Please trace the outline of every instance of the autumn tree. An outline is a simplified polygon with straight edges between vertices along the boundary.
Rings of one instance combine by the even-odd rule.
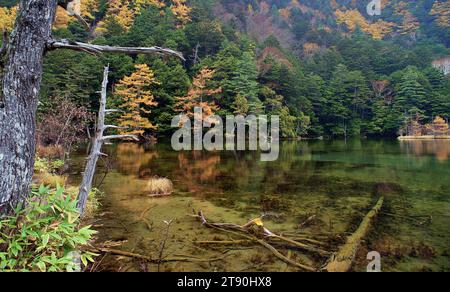
[[[102,33],[106,32],[116,25],[125,31],[129,30],[133,23],[135,15],[135,13],[131,7],[129,0],[109,0],[107,12],[105,18],[99,23],[97,28],[95,32]]]
[[[119,119],[119,126],[124,129],[119,130],[121,134],[137,135],[142,137],[147,130],[155,130],[157,127],[149,120],[148,116],[151,112],[150,108],[158,105],[153,95],[152,90],[152,86],[159,84],[154,75],[154,72],[145,64],[138,64],[134,66],[136,71],[129,76],[124,77],[117,86],[115,93],[123,102],[121,106],[124,112]]]
[[[51,33],[58,4],[66,8],[70,0],[20,0],[17,16],[10,38],[5,38],[0,49],[0,164],[0,214],[7,214],[26,201],[29,195],[33,172],[35,157],[36,115],[43,70],[43,60],[45,52],[58,49],[68,49],[99,54],[100,53],[150,54],[159,53],[178,56],[183,59],[180,53],[158,47],[140,48],[116,47],[96,45],[53,39]]]
[[[194,79],[191,87],[188,92],[186,96],[177,98],[177,102],[175,106],[177,112],[183,113],[189,117],[194,117],[194,108],[198,107],[202,108],[203,112],[203,121],[209,117],[214,115],[217,111],[219,109],[214,99],[215,95],[222,92],[222,88],[211,88],[210,82],[214,75],[215,71],[207,68],[203,68]]]
[[[354,32],[358,27],[364,32],[369,34],[375,39],[383,39],[387,35],[393,31],[394,24],[386,21],[380,20],[374,23],[369,23],[364,17],[358,10],[354,9],[354,10],[343,11],[339,10],[336,11],[337,23],[346,25],[350,32]]]
[[[435,19],[438,25],[444,28],[446,28],[450,27],[450,1],[445,1],[441,2],[437,1],[433,4],[433,6],[430,12],[430,13]]]
[[[181,24],[182,25],[184,25],[191,21],[190,12],[191,14],[192,9],[186,4],[186,0],[172,0],[173,4],[170,7],[171,10],[173,14],[176,18]]]
[[[4,7],[0,7],[0,31],[11,31],[13,26],[14,21],[16,16],[17,8],[15,7],[10,8]]]

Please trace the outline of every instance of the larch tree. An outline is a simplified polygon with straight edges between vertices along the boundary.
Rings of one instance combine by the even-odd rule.
[[[152,92],[152,86],[159,84],[154,75],[154,72],[145,64],[138,64],[134,66],[136,70],[131,76],[127,76],[122,79],[117,86],[115,94],[124,102],[121,106],[123,113],[119,120],[119,126],[123,128],[120,131],[121,134],[127,134],[139,136],[143,136],[147,130],[154,130],[157,128],[147,117],[151,112],[150,108],[158,105]]]
[[[169,7],[176,18],[181,24],[182,26],[186,24],[191,21],[190,12],[191,14],[192,9],[186,4],[186,0],[172,0],[173,4]]]
[[[4,7],[0,7],[0,31],[9,31],[11,30],[13,26],[14,20],[16,17],[17,8],[15,7],[10,8]]]
[[[215,114],[219,108],[214,100],[214,96],[222,92],[222,88],[215,89],[210,87],[210,82],[214,75],[215,71],[207,68],[203,68],[200,72],[194,79],[191,88],[186,96],[177,98],[177,104],[175,105],[176,111],[182,113],[186,114],[190,118],[194,117],[194,108],[198,107],[202,108],[203,112],[203,120],[204,120]]]
[[[19,204],[24,203],[29,195],[33,172],[35,156],[36,115],[43,68],[43,60],[45,52],[57,49],[69,49],[97,54],[105,52],[114,53],[139,54],[139,53],[150,54],[157,53],[177,56],[182,58],[181,54],[171,50],[157,47],[141,48],[133,48],[102,46],[64,40],[56,40],[51,37],[52,27],[55,17],[57,6],[67,7],[69,0],[20,0],[15,23],[9,38],[5,36],[0,49],[0,201],[0,214],[6,214],[10,212]]]

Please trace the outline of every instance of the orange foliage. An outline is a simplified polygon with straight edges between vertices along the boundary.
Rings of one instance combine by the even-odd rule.
[[[305,56],[307,56],[308,57],[313,55],[321,49],[317,43],[310,43],[308,42],[303,45],[303,49]]]
[[[192,10],[193,9],[186,5],[186,0],[172,0],[173,4],[169,7],[174,15],[181,24],[182,26],[186,24],[191,21],[190,14]]]
[[[71,17],[70,17],[65,9],[59,6],[57,8],[54,24],[54,27],[57,28],[66,28],[71,19]]]
[[[399,30],[401,34],[412,34],[416,32],[419,28],[420,27],[420,23],[417,19],[408,9],[408,4],[404,2],[401,2],[396,5],[395,10],[396,14],[404,16],[403,17],[403,21],[401,25],[399,26]]]
[[[154,97],[151,91],[151,87],[155,84],[158,84],[152,70],[145,64],[138,64],[134,66],[136,70],[131,76],[124,77],[118,84],[115,94],[121,98],[124,102],[122,106],[124,113],[119,120],[119,126],[128,128],[120,131],[123,134],[143,135],[147,129],[156,129],[157,127],[152,124],[148,118],[144,116],[150,114],[151,112],[148,108],[158,105],[154,100]]]
[[[362,31],[371,35],[375,39],[383,39],[387,34],[391,33],[395,24],[393,23],[380,20],[374,23],[369,23],[359,11],[355,9],[351,10],[345,11],[338,10],[336,11],[337,21],[338,24],[345,24],[350,31],[354,32],[358,26]]]
[[[176,111],[186,114],[189,117],[194,117],[194,107],[201,107],[203,110],[203,120],[204,120],[213,115],[219,109],[213,100],[214,95],[222,92],[222,88],[215,89],[211,89],[208,83],[213,77],[215,71],[211,70],[207,68],[203,68],[200,72],[194,79],[193,83],[186,97],[177,97]],[[202,117],[195,117],[200,119]]]
[[[430,15],[434,16],[438,25],[445,28],[450,26],[450,1],[440,2],[436,1],[433,6],[431,12],[430,10]]]
[[[12,30],[17,11],[17,7],[8,8],[6,7],[0,7],[0,31],[7,30],[5,31],[10,31]]]

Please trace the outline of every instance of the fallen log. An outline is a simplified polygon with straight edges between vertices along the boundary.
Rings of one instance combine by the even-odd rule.
[[[341,247],[337,253],[333,254],[327,264],[323,270],[327,272],[348,272],[352,266],[357,252],[361,243],[368,233],[374,220],[382,208],[384,201],[384,197],[380,197],[377,203],[371,210],[364,218],[358,229],[352,235],[348,237],[346,243]]]

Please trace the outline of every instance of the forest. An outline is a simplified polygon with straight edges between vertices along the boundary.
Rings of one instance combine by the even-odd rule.
[[[32,196],[45,196],[47,205],[34,199],[25,210],[16,209],[18,201],[8,206],[0,199],[0,213],[15,211],[16,215],[0,221],[0,229],[17,230],[21,217],[26,215],[27,224],[35,225],[25,239],[17,232],[16,238],[0,233],[0,270],[35,270],[48,271],[71,270],[72,257],[60,249],[68,244],[73,247],[86,244],[96,232],[90,227],[77,228],[80,218],[74,198],[80,190],[69,186],[64,175],[69,159],[78,148],[98,133],[100,109],[113,108],[118,110],[107,114],[104,121],[113,135],[136,138],[139,142],[152,143],[169,138],[174,130],[171,126],[172,118],[181,113],[192,115],[194,107],[202,107],[206,115],[275,115],[280,117],[281,137],[286,140],[313,139],[396,138],[400,135],[449,135],[450,99],[449,57],[450,53],[450,0],[382,1],[381,15],[367,16],[366,7],[370,1],[254,0],[105,0],[51,1],[58,4],[51,26],[49,40],[43,47],[42,79],[37,88],[36,105],[24,103],[36,111],[35,137],[30,138],[36,145],[36,163],[33,154],[26,157],[27,165],[34,164]],[[0,85],[9,80],[7,72],[8,40],[17,37],[15,19],[20,15],[19,0],[0,0],[0,31],[4,32],[0,57]],[[95,213],[101,192],[94,187],[82,212]],[[8,117],[0,115],[0,125],[3,129],[0,147],[0,162],[4,157],[2,152],[6,147]],[[111,52],[110,48],[152,48],[156,54]],[[101,249],[92,249],[81,255],[82,264],[88,265]],[[28,189],[31,174],[25,171],[20,185],[16,194]],[[41,216],[56,206],[61,218]],[[199,220],[213,228],[221,228],[199,214]],[[10,182],[0,183],[0,191],[5,192]],[[108,98],[103,101],[99,97],[100,89]],[[6,107],[0,94],[0,109]],[[0,173],[5,177],[13,171]]]
[[[283,138],[308,137],[395,136],[403,126],[413,119],[429,122],[438,116],[449,119],[449,82],[443,73],[432,67],[433,60],[449,55],[448,42],[449,36],[448,1],[417,1],[413,2],[389,1],[379,21],[364,16],[365,5],[340,4],[333,1],[267,1],[178,1],[174,4],[156,1],[83,1],[82,14],[91,28],[88,32],[79,21],[59,9],[54,26],[54,37],[105,45],[141,47],[151,44],[180,51],[186,57],[186,61],[154,57],[107,55],[100,59],[83,53],[59,51],[49,53],[45,60],[45,68],[40,96],[39,120],[45,120],[66,103],[72,103],[82,112],[95,112],[97,108],[96,92],[100,85],[99,77],[105,64],[109,63],[111,68],[111,89],[115,98],[110,102],[134,112],[130,105],[132,93],[127,88],[139,82],[139,77],[151,72],[145,86],[149,93],[145,102],[146,111],[140,113],[142,120],[133,122],[148,136],[158,137],[170,134],[170,119],[178,112],[189,109],[197,102],[194,94],[196,81],[205,83],[208,90],[202,94],[214,112],[220,115],[235,113],[260,113],[281,115]],[[1,29],[12,27],[11,17],[2,17]],[[2,15],[12,15],[14,8],[2,8]],[[123,124],[127,124],[128,116],[116,117]],[[41,137],[43,143],[50,143],[51,137]],[[220,21],[217,16],[219,10],[226,20]],[[15,3],[3,3],[9,7]],[[317,15],[319,9],[324,15]],[[49,127],[57,126],[45,123]]]

